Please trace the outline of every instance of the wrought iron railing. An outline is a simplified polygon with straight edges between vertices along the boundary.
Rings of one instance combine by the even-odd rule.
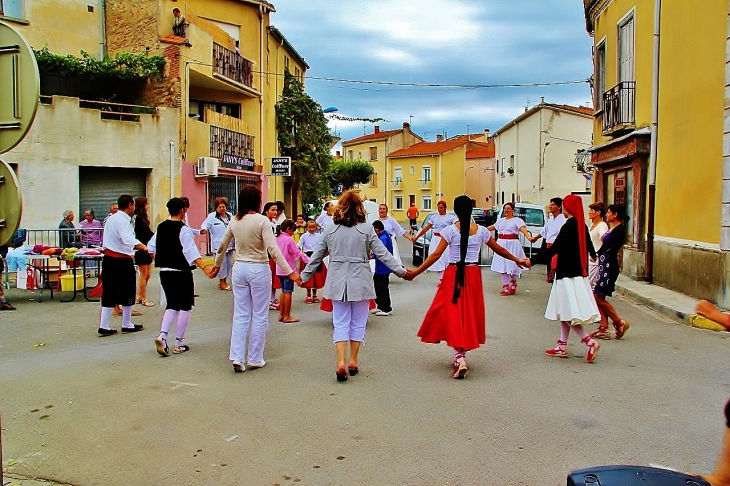
[[[631,128],[635,126],[635,81],[626,81],[620,83],[607,91],[603,93],[603,118],[602,129],[604,133],[613,131],[623,128]]]
[[[254,153],[254,137],[250,135],[210,125],[210,156],[222,159],[224,155],[230,155],[251,160],[255,160]]]
[[[213,43],[213,71],[234,81],[249,87],[253,87],[253,63],[236,52],[229,49],[217,43]]]

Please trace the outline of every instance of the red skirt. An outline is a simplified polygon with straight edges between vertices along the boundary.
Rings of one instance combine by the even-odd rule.
[[[320,265],[321,267],[321,271],[316,272],[315,271],[311,279],[307,281],[302,287],[308,289],[322,289],[325,285],[327,274],[327,269],[323,261]],[[307,265],[304,262],[300,261],[299,269],[299,273],[301,273]]]
[[[450,347],[468,350],[475,349],[486,342],[486,331],[485,308],[482,285],[481,269],[475,265],[465,266],[465,285],[461,289],[461,294],[455,305],[452,301],[456,272],[456,265],[448,265],[433,301],[417,334],[423,342],[436,344],[445,341]]]
[[[271,272],[272,278],[272,283],[271,288],[274,289],[281,289],[281,285],[279,280],[277,274],[276,275],[277,266],[275,262],[272,258],[269,258],[269,264]]]
[[[332,312],[333,310],[333,305],[331,300],[326,298],[322,298],[320,304],[320,310],[326,312]],[[376,305],[375,300],[371,299],[369,305],[369,310],[372,310],[376,308]]]

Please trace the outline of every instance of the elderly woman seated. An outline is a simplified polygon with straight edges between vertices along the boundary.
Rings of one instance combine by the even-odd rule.
[[[95,214],[93,210],[89,209],[84,210],[84,218],[80,223],[80,228],[82,229],[81,236],[81,243],[85,246],[100,246],[102,242],[102,226],[101,222],[95,219]]]

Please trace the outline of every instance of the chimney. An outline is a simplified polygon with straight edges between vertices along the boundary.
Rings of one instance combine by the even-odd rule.
[[[442,142],[443,140],[443,135],[441,134],[437,134],[436,139],[437,142]]]
[[[488,141],[490,134],[490,129],[487,128],[485,129],[484,130],[485,137]]]
[[[378,133],[380,132],[380,128],[377,124],[375,127],[374,125],[374,133]]]
[[[539,104],[544,104],[545,102],[545,98],[543,97],[545,96],[541,97],[541,103]]]
[[[404,130],[410,130],[410,124],[407,122],[403,122],[402,126]]]

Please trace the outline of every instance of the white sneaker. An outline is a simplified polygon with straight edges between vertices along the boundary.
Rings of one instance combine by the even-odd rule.
[[[378,310],[377,306],[376,308],[370,311],[370,313],[375,315],[376,314],[379,312],[381,312],[379,308]]]
[[[264,361],[260,363],[253,363],[249,362],[248,364],[248,368],[251,369],[256,369],[264,367],[266,364],[266,362]]]
[[[391,316],[392,314],[392,310],[391,312],[387,312],[380,310],[379,310],[374,314],[377,316]]]
[[[242,363],[238,361],[233,361],[232,364],[233,368],[235,372],[244,372],[246,369],[245,365]]]

